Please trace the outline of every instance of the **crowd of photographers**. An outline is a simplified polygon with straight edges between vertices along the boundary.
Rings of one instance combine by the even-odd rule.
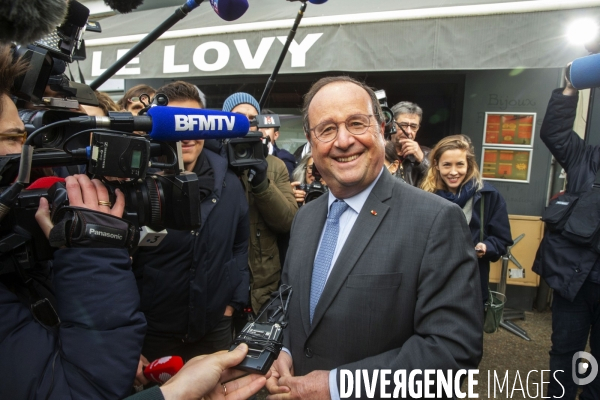
[[[215,140],[181,140],[181,153],[184,170],[197,177],[201,228],[188,230],[168,229],[158,246],[134,248],[130,240],[99,240],[86,234],[86,229],[102,227],[113,236],[127,235],[134,227],[122,219],[126,198],[118,188],[112,194],[99,179],[90,179],[81,167],[45,169],[37,174],[64,178],[64,191],[69,203],[60,214],[52,211],[52,199],[40,198],[35,218],[47,240],[57,249],[52,260],[37,263],[33,268],[22,268],[31,255],[2,249],[0,281],[0,398],[127,398],[145,399],[214,398],[242,399],[250,397],[264,385],[267,378],[253,374],[239,378],[242,373],[231,369],[243,359],[249,349],[244,344],[229,353],[234,337],[250,317],[256,316],[279,285],[292,223],[299,207],[328,192],[326,183],[315,166],[309,145],[294,155],[278,147],[279,127],[258,128],[262,134],[262,159],[250,168],[231,169],[225,143]],[[472,145],[466,136],[457,135],[444,138],[431,150],[415,141],[424,113],[418,105],[404,101],[391,108],[393,130],[386,131],[385,169],[400,181],[433,193],[458,205],[463,211],[479,263],[482,300],[487,301],[490,262],[497,261],[512,243],[506,203],[500,194],[481,178]],[[165,96],[170,107],[206,108],[206,97],[196,86],[177,80],[157,89],[142,84],[129,90],[116,104],[105,93],[95,92],[99,106],[83,105],[75,111],[103,117],[114,111],[143,112],[160,93]],[[26,71],[28,65],[14,58],[8,45],[0,49],[0,155],[21,153],[27,134],[11,93],[12,82]],[[163,386],[154,386],[143,371],[153,360],[175,355],[182,357],[187,365]],[[222,110],[244,115],[251,122],[274,113],[262,109],[251,95],[239,91],[226,98]],[[597,293],[597,264],[589,263],[590,277],[583,287]],[[552,351],[558,354],[561,346],[558,341]],[[48,93],[60,98],[61,92]],[[8,241],[4,246],[21,244]]]

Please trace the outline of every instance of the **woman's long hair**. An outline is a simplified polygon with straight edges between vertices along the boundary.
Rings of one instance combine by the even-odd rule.
[[[309,159],[312,157],[312,153],[308,152],[300,161],[292,173],[292,181],[297,181],[301,183],[301,184],[305,184],[309,182],[306,181],[306,170],[308,163]]]
[[[435,192],[438,190],[449,190],[444,182],[438,169],[436,168],[442,155],[447,151],[452,150],[462,150],[466,152],[467,166],[467,172],[463,181],[463,185],[472,180],[479,191],[483,187],[483,183],[476,160],[473,146],[469,138],[464,135],[453,135],[444,138],[437,143],[430,153],[429,157],[430,163],[430,167],[426,176],[421,185],[422,189],[429,192]]]

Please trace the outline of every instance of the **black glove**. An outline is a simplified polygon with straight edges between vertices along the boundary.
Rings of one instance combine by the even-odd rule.
[[[251,185],[255,187],[259,185],[267,179],[267,174],[268,164],[266,159],[259,164],[252,167],[250,173],[254,172],[252,179],[249,178]]]

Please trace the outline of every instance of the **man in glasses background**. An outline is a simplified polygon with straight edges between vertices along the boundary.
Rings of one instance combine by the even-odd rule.
[[[425,176],[429,167],[429,162],[428,157],[431,149],[427,147],[419,145],[415,140],[421,124],[423,111],[417,104],[406,101],[402,101],[392,107],[393,116],[397,129],[397,133],[390,138],[396,147],[397,153],[401,161],[400,165],[395,174],[413,186],[418,187]]]

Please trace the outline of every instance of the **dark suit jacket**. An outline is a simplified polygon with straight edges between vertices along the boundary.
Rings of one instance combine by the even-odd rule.
[[[291,239],[281,283],[292,285],[293,293],[289,308],[289,323],[284,335],[284,345],[291,351],[296,375],[304,375],[314,370],[331,370],[338,367],[338,388],[339,384],[339,369],[407,369],[407,374],[414,369],[461,369],[476,368],[481,358],[483,314],[481,308],[481,294],[476,257],[463,213],[459,207],[439,197],[403,183],[384,171],[365,203],[333,268],[315,311],[312,326],[309,321],[310,286],[314,259],[327,213],[327,196],[322,196],[300,208],[292,226]]]

